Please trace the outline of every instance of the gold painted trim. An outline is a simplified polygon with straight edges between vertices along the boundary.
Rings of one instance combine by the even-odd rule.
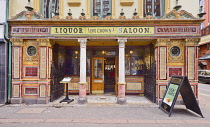
[[[184,63],[167,63],[167,66],[184,66],[186,64]]]
[[[126,83],[118,83],[118,85],[126,85]]]
[[[80,85],[88,85],[87,81],[86,83],[81,83],[79,82]]]
[[[134,4],[134,0],[120,0],[121,7],[122,6],[132,6]]]
[[[81,5],[81,0],[68,0],[68,5],[72,7],[79,6]]]
[[[11,43],[12,41],[12,46],[23,46],[23,39],[10,39]]]
[[[92,91],[92,94],[104,94],[104,91],[100,90],[96,90]]]

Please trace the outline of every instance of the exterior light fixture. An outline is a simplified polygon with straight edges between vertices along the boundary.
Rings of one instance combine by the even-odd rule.
[[[33,9],[30,5],[30,0],[28,0],[28,6],[25,6],[25,7],[28,11],[32,11]]]
[[[178,0],[176,0],[176,6],[172,9],[175,9],[177,11],[183,6],[179,5],[178,4]]]
[[[124,14],[123,9],[121,9],[121,11],[120,15],[123,16]]]
[[[133,14],[135,17],[138,13],[136,11],[136,7]]]
[[[84,9],[82,9],[82,11],[81,15],[84,16],[85,16]]]
[[[78,54],[78,51],[75,51],[75,54]]]
[[[206,13],[207,12],[203,12],[203,6],[200,6],[200,13],[198,14],[199,18],[202,18]]]
[[[71,10],[70,8],[69,11],[68,15],[71,16],[72,15]]]

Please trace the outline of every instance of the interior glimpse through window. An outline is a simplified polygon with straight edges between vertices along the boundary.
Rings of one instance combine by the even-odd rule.
[[[101,18],[105,18],[107,15],[111,15],[111,5],[112,1],[110,0],[93,0],[93,16],[97,15]]]
[[[151,15],[154,17],[161,17],[163,13],[164,9],[162,6],[163,6],[164,2],[164,0],[144,0],[144,17],[150,14]]]

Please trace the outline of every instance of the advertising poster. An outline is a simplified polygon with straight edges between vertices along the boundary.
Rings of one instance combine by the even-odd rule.
[[[165,103],[170,106],[171,106],[176,95],[176,93],[178,89],[179,86],[174,84],[170,84],[167,92],[163,101]]]

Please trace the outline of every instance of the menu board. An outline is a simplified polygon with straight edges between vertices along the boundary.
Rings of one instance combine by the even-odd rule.
[[[188,80],[187,76],[172,76],[170,82],[168,83],[168,87],[165,93],[159,108],[165,112],[169,114],[169,117],[171,114],[173,109],[176,102],[177,98],[180,92],[185,105],[187,109],[189,109],[198,114],[203,118],[203,116],[199,107],[193,91]]]

